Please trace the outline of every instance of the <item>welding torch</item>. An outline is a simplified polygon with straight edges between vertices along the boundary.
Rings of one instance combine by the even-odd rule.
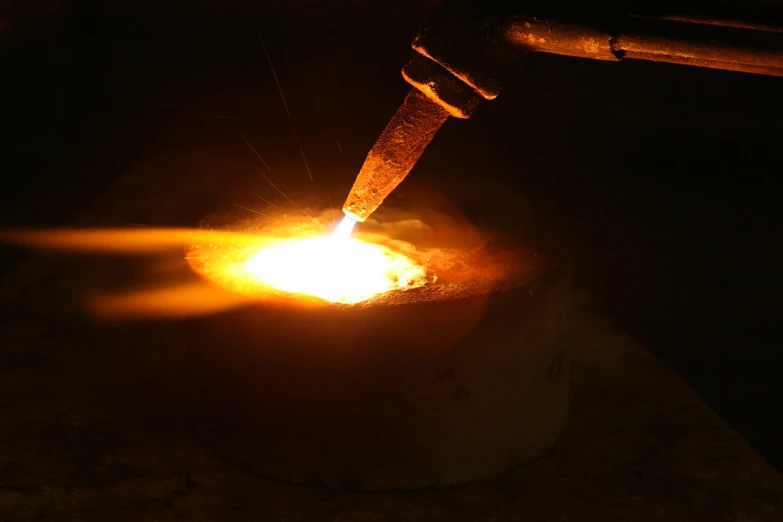
[[[616,62],[633,59],[777,76],[783,76],[783,28],[730,20],[720,20],[689,16],[651,16],[627,15],[597,19],[588,13],[556,18],[538,12],[532,13],[480,0],[447,0],[439,5],[428,24],[423,27],[413,41],[412,48],[417,54],[402,70],[402,76],[413,87],[370,151],[343,206],[346,217],[353,222],[364,222],[408,174],[437,132],[449,117],[468,119],[481,100],[492,100],[499,95],[504,79],[520,54],[538,52]]]

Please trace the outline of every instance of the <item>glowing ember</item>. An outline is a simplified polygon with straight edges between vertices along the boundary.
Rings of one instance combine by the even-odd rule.
[[[354,304],[392,290],[418,287],[426,284],[426,270],[409,258],[384,246],[365,242],[351,237],[331,237],[327,236],[288,240],[275,244],[256,253],[241,265],[241,273],[282,291],[313,296],[332,302]]]

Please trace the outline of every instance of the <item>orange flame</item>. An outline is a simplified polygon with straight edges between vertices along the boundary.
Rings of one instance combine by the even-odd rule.
[[[156,228],[118,229],[0,230],[0,242],[40,249],[76,253],[142,257],[130,265],[124,261],[120,272],[96,273],[93,269],[81,270],[74,266],[68,277],[84,288],[83,302],[93,314],[105,319],[142,319],[199,316],[243,306],[252,302],[270,302],[292,296],[291,304],[323,303],[354,304],[370,301],[391,292],[421,287],[437,281],[447,285],[469,279],[477,273],[470,255],[481,237],[462,232],[457,242],[449,240],[453,224],[429,217],[437,226],[433,228],[404,214],[392,214],[392,219],[384,222],[365,222],[360,236],[352,237],[355,221],[345,217],[331,235],[324,235],[321,223],[329,219],[327,211],[316,220],[282,214],[265,220],[231,218],[217,229]],[[128,282],[127,287],[98,288],[113,277]],[[109,259],[98,262],[101,267],[114,267]],[[161,271],[149,272],[154,267],[166,267]],[[182,264],[183,246],[187,262]],[[201,276],[201,280],[193,279],[193,272]]]

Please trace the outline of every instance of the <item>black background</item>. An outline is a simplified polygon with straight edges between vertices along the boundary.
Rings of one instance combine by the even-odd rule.
[[[419,181],[440,184],[457,183],[460,176],[477,176],[512,187],[541,210],[574,247],[578,285],[603,305],[612,317],[678,370],[733,427],[741,432],[777,469],[783,469],[783,431],[777,418],[783,403],[781,339],[779,328],[783,252],[779,238],[779,176],[783,170],[783,79],[649,63],[604,63],[550,56],[528,56],[498,100],[483,104],[469,122],[448,122],[412,174]],[[20,2],[2,15],[3,146],[0,226],[55,226],[66,222],[110,186],[114,178],[153,153],[173,148],[245,149],[234,128],[240,128],[273,165],[283,165],[287,184],[306,186],[309,182],[263,50],[262,37],[270,53],[316,183],[310,187],[349,186],[366,153],[408,90],[398,71],[410,56],[409,42],[432,8],[432,2],[363,3],[359,2],[210,3],[92,2]],[[3,249],[2,269],[23,258],[19,251]],[[193,226],[202,211],[196,208],[189,222],[144,224]]]

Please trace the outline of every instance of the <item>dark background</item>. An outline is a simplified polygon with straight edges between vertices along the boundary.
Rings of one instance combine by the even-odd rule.
[[[779,469],[783,469],[783,431],[777,418],[783,404],[779,323],[783,256],[779,234],[778,177],[782,171],[783,79],[640,62],[616,64],[549,56],[528,56],[498,100],[482,105],[470,122],[448,122],[412,174],[419,181],[446,186],[473,175],[512,189],[536,206],[575,249],[576,284],[604,306],[610,315],[684,376],[722,416]],[[241,130],[289,185],[319,190],[340,185],[346,191],[368,150],[408,90],[398,71],[410,56],[409,43],[435,2],[168,2],[91,1],[11,2],[0,14],[4,132],[0,226],[55,226],[69,222],[110,187],[115,179],[151,155],[171,150],[245,151],[236,128]],[[272,58],[295,126],[316,182],[311,186],[263,50],[262,36]],[[191,225],[220,201],[204,200],[181,223],[146,222],[141,225]],[[27,254],[3,248],[0,269],[7,269]],[[248,150],[248,176],[254,158]],[[754,7],[775,8],[771,1]]]

